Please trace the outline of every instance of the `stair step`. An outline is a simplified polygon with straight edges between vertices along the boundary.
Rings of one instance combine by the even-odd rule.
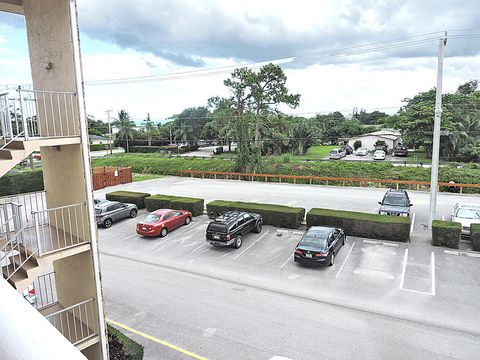
[[[20,267],[21,268],[19,268],[12,264],[9,264],[9,265],[2,268],[3,276],[6,278],[10,275],[16,270],[16,272],[11,276],[10,280],[14,281],[12,282],[17,282],[25,279],[29,277],[28,276],[26,270]]]
[[[16,272],[13,276],[8,279],[8,283],[13,287],[16,289],[17,289],[17,284],[22,281],[28,278],[27,276],[19,272]]]
[[[6,149],[10,149],[23,150],[25,149],[24,143],[25,142],[21,141],[16,140],[18,141],[13,141],[9,143],[6,147]]]
[[[12,151],[7,149],[4,149],[0,150],[0,159],[5,159],[9,160],[13,159],[13,157],[11,152]]]
[[[38,267],[38,263],[36,259],[32,258],[30,258],[20,267],[28,274],[29,269],[30,270],[32,270]],[[18,266],[20,262],[20,258],[19,260],[17,256],[14,261],[17,265]]]

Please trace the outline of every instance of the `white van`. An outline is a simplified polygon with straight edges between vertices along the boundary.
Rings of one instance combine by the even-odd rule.
[[[329,154],[329,159],[340,159],[346,156],[346,152],[345,149],[341,148],[335,148],[337,149],[332,149]]]

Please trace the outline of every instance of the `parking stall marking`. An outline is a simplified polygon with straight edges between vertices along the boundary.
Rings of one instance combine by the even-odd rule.
[[[431,257],[431,264],[432,270],[431,268],[432,276],[432,295],[435,296],[436,288],[436,286],[435,281],[436,283],[435,276],[435,258],[434,253],[432,250]]]
[[[244,253],[255,244],[261,239],[269,233],[268,231],[267,231],[255,240],[254,242],[241,252],[235,256],[234,255],[233,260],[237,259],[240,256]]]
[[[200,245],[191,251],[194,252],[195,252],[201,248],[209,244],[206,242]]]
[[[444,250],[444,254],[454,255],[461,256],[469,257],[480,258],[480,252],[463,251],[453,250]]]
[[[415,212],[413,212],[412,219],[411,219],[410,234],[413,232],[414,225],[415,219]]]
[[[404,259],[403,262],[401,278],[400,287],[401,291],[403,288],[405,277],[407,263],[408,255],[408,249],[409,248],[405,249]]]
[[[368,244],[375,245],[379,245],[393,247],[397,247],[400,245],[393,243],[391,243],[383,241],[367,240],[363,240],[363,243]]]
[[[282,229],[278,229],[275,231],[282,233],[284,233],[296,235],[304,235],[304,232],[297,231],[291,230]]]
[[[233,252],[234,251],[231,251],[227,252],[219,256],[219,258],[222,258],[227,256]]]
[[[345,265],[348,260],[351,253],[354,247],[356,242],[354,241],[345,259],[336,275],[336,278],[338,278]]]
[[[435,267],[435,257],[433,252],[431,252],[430,262],[431,280],[431,291],[429,292],[412,289],[405,288],[404,286],[406,270],[407,265],[408,261],[408,247],[405,251],[404,259],[403,263],[401,279],[400,286],[400,290],[419,294],[435,296],[436,290]]]
[[[282,268],[293,258],[294,254],[291,254],[288,258],[280,267],[280,269],[284,269]]]

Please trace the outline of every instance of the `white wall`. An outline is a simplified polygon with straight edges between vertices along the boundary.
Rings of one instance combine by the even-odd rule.
[[[375,147],[375,143],[379,140],[384,141],[387,145],[389,150],[393,149],[399,141],[395,141],[383,138],[373,135],[368,135],[370,136],[366,136],[355,138],[354,138],[348,141],[348,145],[350,145],[353,149],[353,145],[357,139],[361,141],[362,143],[361,147],[365,147],[370,151],[374,151]]]

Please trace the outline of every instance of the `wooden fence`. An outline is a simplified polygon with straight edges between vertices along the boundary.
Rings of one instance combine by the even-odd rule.
[[[131,167],[96,167],[92,169],[92,173],[93,189],[96,190],[111,186],[122,184],[131,183],[132,181],[132,171]]]
[[[230,172],[205,171],[189,170],[179,170],[180,176],[185,176],[206,178],[221,179],[243,180],[250,181],[269,181],[283,183],[281,182],[294,183],[331,185],[344,186],[349,186],[356,185],[360,187],[365,186],[371,186],[375,184],[379,187],[383,185],[388,185],[397,189],[401,188],[405,188],[420,190],[430,187],[430,182],[424,181],[403,180],[383,179],[353,178],[322,177],[316,176],[279,175],[275,174],[258,174]],[[463,193],[464,188],[476,188],[480,189],[480,184],[469,184],[455,183],[439,182],[438,187],[448,187],[454,189],[459,189],[459,193]]]

